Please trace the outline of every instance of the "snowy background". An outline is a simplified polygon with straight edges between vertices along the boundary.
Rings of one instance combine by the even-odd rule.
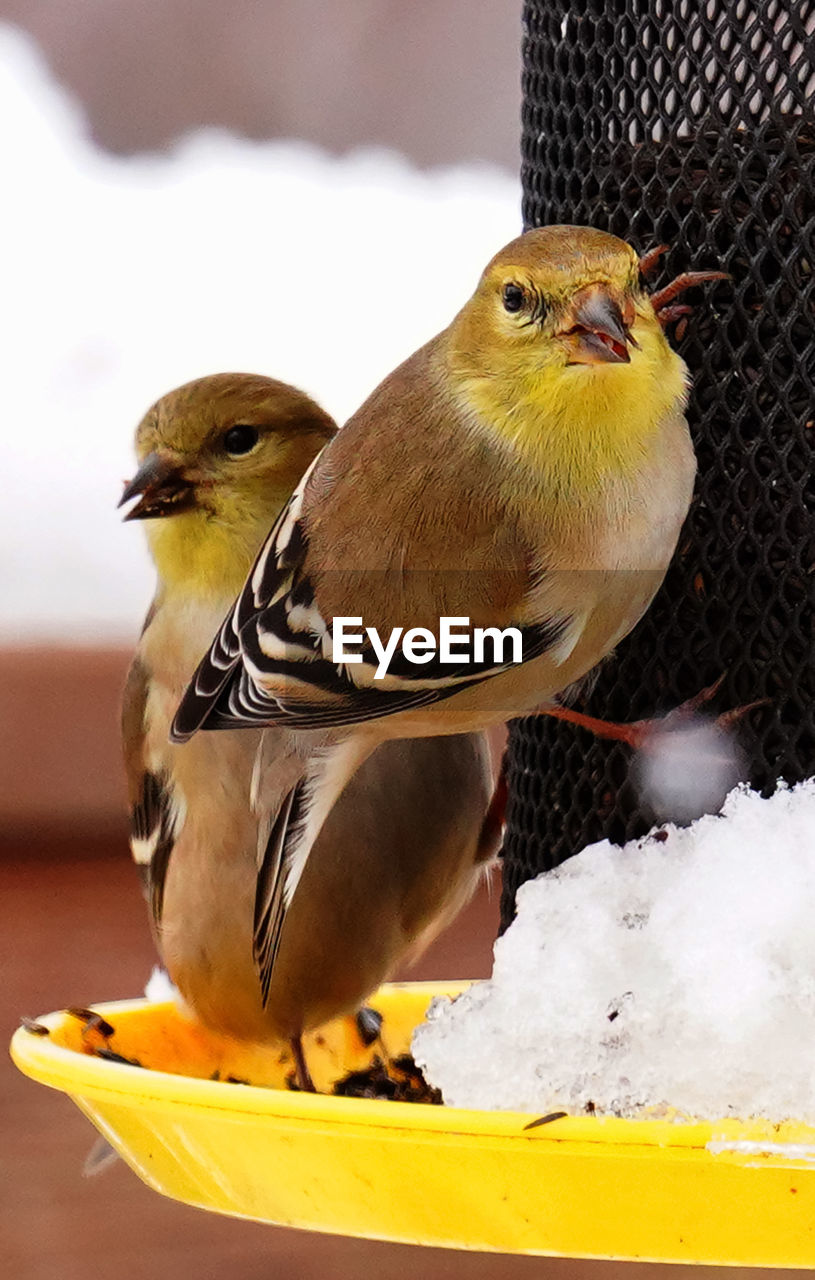
[[[447,323],[472,290],[486,259],[520,230],[520,183],[497,168],[478,166],[420,171],[394,153],[366,151],[335,158],[301,142],[252,143],[212,130],[188,136],[167,153],[123,159],[100,152],[89,142],[83,112],[52,79],[31,40],[14,29],[0,26],[0,111],[5,199],[3,204],[2,347],[6,372],[0,522],[0,643],[59,642],[102,644],[133,639],[151,592],[152,577],[139,529],[122,525],[116,506],[123,480],[132,473],[132,432],[145,409],[165,391],[191,378],[222,370],[263,372],[303,386],[342,421],[389,370]]]

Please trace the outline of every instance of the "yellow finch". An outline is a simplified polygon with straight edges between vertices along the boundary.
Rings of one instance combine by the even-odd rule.
[[[696,465],[684,413],[688,377],[645,290],[636,251],[620,239],[591,228],[555,226],[529,231],[502,249],[487,266],[472,297],[446,329],[387,377],[319,456],[272,530],[234,608],[193,679],[173,723],[177,742],[201,728],[286,725],[292,730],[287,769],[258,771],[272,806],[282,807],[276,788],[289,784],[279,877],[269,885],[268,936],[260,952],[264,982],[269,982],[286,901],[310,860],[312,845],[338,794],[375,745],[391,737],[466,732],[544,707],[597,664],[636,624],[662,581],[690,502]],[[444,626],[465,626],[468,649],[444,643]],[[362,638],[338,646],[337,632]]]
[[[268,932],[268,881],[279,878],[285,815],[251,798],[253,767],[263,741],[263,768],[271,776],[288,757],[287,729],[203,736],[182,747],[167,739],[173,712],[215,628],[224,617],[265,535],[303,471],[335,431],[333,420],[302,392],[267,377],[223,373],[190,383],[164,396],[147,412],[135,435],[139,468],[121,500],[139,499],[124,518],[143,519],[159,582],[128,678],[123,709],[123,733],[132,818],[132,851],[145,879],[156,939],[164,964],[185,1001],[206,1026],[259,1043],[275,1036],[292,1042],[301,1087],[311,1085],[301,1045],[301,1034],[336,1016],[356,1011],[399,961],[422,947],[463,904],[498,844],[499,821],[487,815],[491,786],[488,752],[482,735],[388,744],[359,771],[327,821],[305,870],[288,896],[273,981],[261,985],[262,955]]]

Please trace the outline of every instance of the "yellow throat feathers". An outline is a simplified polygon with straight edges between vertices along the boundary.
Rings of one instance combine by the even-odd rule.
[[[183,590],[188,595],[206,598],[223,597],[231,600],[241,589],[263,539],[288,498],[290,490],[287,486],[277,495],[265,493],[261,502],[255,495],[236,496],[219,494],[217,509],[201,506],[161,519],[147,521],[145,526],[151,553],[163,588]]]
[[[487,375],[474,375],[471,367],[455,376],[459,406],[517,451],[553,497],[559,494],[570,500],[598,489],[615,476],[626,476],[639,469],[665,417],[684,406],[688,379],[686,367],[680,357],[671,349],[654,315],[639,311],[632,331],[640,347],[631,350],[629,364],[566,365],[558,345],[550,339],[539,359],[535,348],[491,350]]]

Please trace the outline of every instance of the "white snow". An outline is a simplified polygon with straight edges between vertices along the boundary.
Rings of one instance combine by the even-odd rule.
[[[768,1140],[751,1141],[743,1140],[732,1140],[715,1138],[706,1143],[706,1149],[714,1156],[722,1155],[744,1157],[755,1156],[760,1158],[749,1162],[753,1167],[762,1167],[769,1156],[784,1157],[785,1162],[798,1161],[810,1166],[815,1164],[815,1145],[803,1143],[775,1142]]]
[[[663,729],[654,730],[634,757],[634,773],[641,795],[658,819],[687,823],[705,814],[718,813],[728,793],[747,773],[733,727],[719,726],[712,719],[696,714],[673,726],[668,716]]]
[[[556,1110],[635,1116],[678,1113],[701,1119],[760,1116],[778,1122],[792,1117],[815,1125],[815,779],[791,789],[783,787],[768,801],[743,786],[730,793],[721,816],[705,816],[688,828],[668,827],[666,840],[653,835],[621,848],[602,841],[518,891],[516,920],[496,945],[493,978],[477,983],[455,1001],[437,1000],[414,1037],[413,1053],[448,1105],[545,1113]]]
[[[152,970],[145,986],[145,996],[147,1000],[156,1003],[161,1003],[180,1000],[179,992],[172,982],[167,972],[157,964]]]
[[[54,83],[29,38],[0,25],[0,133],[2,137],[4,254],[0,330],[5,373],[0,518],[1,642],[40,641],[103,642],[134,637],[151,593],[152,577],[139,528],[123,525],[115,509],[123,479],[132,473],[131,444],[134,427],[149,404],[172,387],[195,376],[226,370],[262,372],[302,385],[342,421],[388,371],[446,324],[467,298],[489,256],[521,230],[519,181],[495,169],[474,166],[421,173],[394,153],[366,152],[334,158],[300,142],[255,144],[212,130],[182,140],[169,155],[121,159],[102,154],[87,141],[81,112]]]

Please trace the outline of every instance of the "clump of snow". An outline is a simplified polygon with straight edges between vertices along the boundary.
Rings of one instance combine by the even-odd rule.
[[[719,812],[729,791],[744,777],[744,762],[733,731],[695,715],[680,725],[651,733],[635,758],[635,772],[641,796],[660,820],[687,824],[702,815]]]
[[[179,1000],[179,992],[172,982],[167,972],[162,967],[155,965],[145,986],[145,996],[150,1002],[161,1003]]]
[[[520,231],[519,180],[485,165],[421,172],[397,155],[370,151],[335,158],[301,142],[253,143],[211,129],[188,138],[168,154],[125,159],[102,154],[87,140],[82,112],[53,81],[33,43],[13,28],[0,26],[0,114],[5,192],[2,309],[4,380],[3,502],[0,506],[0,579],[4,585],[0,642],[135,639],[153,585],[140,529],[124,525],[116,508],[123,480],[132,474],[132,431],[150,403],[177,384],[205,374],[228,370],[267,373],[304,387],[342,421],[390,370],[448,322],[472,291],[482,268],[496,250]]]
[[[770,800],[739,786],[727,799],[721,816],[705,816],[686,829],[669,828],[621,848],[602,841],[519,890],[516,920],[495,946],[494,974],[454,1001],[436,1000],[412,1042],[415,1058],[449,1105],[487,1109],[608,1113],[631,1117],[675,1108],[685,1116],[711,1119],[760,1116],[777,1121],[794,1118],[815,1124],[815,927],[815,779],[791,789],[782,786]]]

